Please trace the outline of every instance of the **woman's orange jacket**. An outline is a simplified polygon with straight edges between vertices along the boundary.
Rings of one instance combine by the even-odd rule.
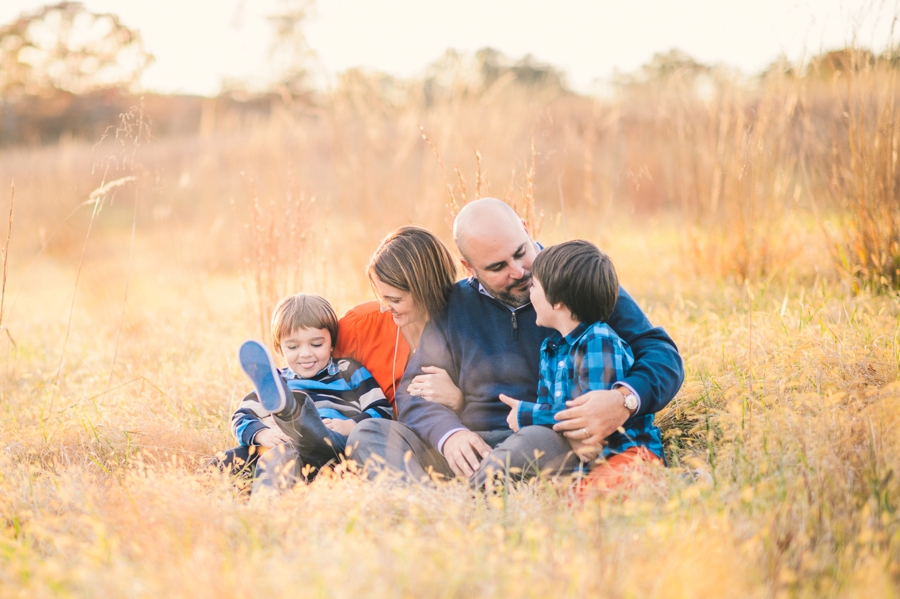
[[[348,357],[357,360],[371,373],[384,392],[388,400],[393,404],[395,387],[399,384],[411,353],[408,345],[389,312],[381,312],[378,301],[369,301],[352,308],[339,320],[338,339],[334,351],[334,357]]]

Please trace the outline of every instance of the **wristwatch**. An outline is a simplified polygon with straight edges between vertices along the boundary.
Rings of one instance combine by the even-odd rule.
[[[631,416],[633,416],[637,410],[638,406],[638,397],[630,390],[626,386],[621,386],[616,389],[624,394],[624,405],[629,411]]]

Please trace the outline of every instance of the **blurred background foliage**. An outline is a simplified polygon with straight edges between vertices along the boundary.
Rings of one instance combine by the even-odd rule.
[[[224,239],[233,239],[260,201],[280,205],[302,193],[333,213],[359,208],[385,231],[401,213],[429,224],[446,222],[445,204],[452,210],[477,195],[494,194],[533,212],[533,226],[543,212],[563,224],[586,214],[597,217],[600,237],[615,217],[657,215],[680,224],[682,268],[716,277],[748,278],[828,276],[857,288],[896,290],[900,285],[900,201],[898,63],[896,47],[879,53],[853,46],[812,56],[800,65],[777,60],[756,76],[701,63],[677,49],[659,54],[634,73],[618,73],[602,96],[583,96],[568,89],[564,72],[529,55],[514,59],[488,47],[470,55],[449,50],[412,79],[359,69],[342,72],[331,89],[314,89],[309,74],[316,55],[304,36],[304,24],[316,8],[311,0],[282,0],[272,18],[271,86],[251,92],[240,81],[226,81],[217,97],[173,96],[136,92],[140,74],[153,58],[144,50],[139,33],[109,14],[94,14],[75,1],[47,6],[0,28],[0,147],[5,147],[0,182],[22,171],[17,161],[40,162],[18,179],[24,193],[33,173],[41,189],[93,189],[102,179],[96,157],[49,150],[122,137],[123,123],[138,120],[146,135],[129,168],[140,166],[144,198],[135,215],[139,229],[176,222],[187,228],[214,215],[238,214],[217,226]],[[234,244],[218,246],[207,246],[218,266],[234,268],[240,263]],[[65,193],[39,193],[35,202],[77,202]],[[35,215],[41,208],[34,202],[25,213]],[[56,226],[46,218],[36,228]]]

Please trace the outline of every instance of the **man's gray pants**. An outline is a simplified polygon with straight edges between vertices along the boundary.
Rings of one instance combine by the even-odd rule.
[[[404,424],[391,420],[367,419],[355,426],[348,439],[349,457],[361,465],[367,466],[370,477],[374,478],[382,468],[393,471],[409,482],[424,482],[432,480],[433,474],[438,478],[453,478],[455,475],[444,457]],[[529,478],[536,475],[553,476],[570,474],[580,462],[563,436],[546,427],[528,426],[514,434],[509,430],[475,431],[493,450],[483,461],[481,467],[468,479],[471,485],[480,489],[493,476],[504,475],[514,480]]]

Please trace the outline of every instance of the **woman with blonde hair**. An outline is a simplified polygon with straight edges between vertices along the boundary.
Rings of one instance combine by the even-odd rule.
[[[432,233],[418,226],[403,226],[388,234],[375,251],[367,267],[370,283],[379,301],[366,302],[351,309],[341,318],[335,355],[355,358],[370,371],[391,402],[410,356],[415,351],[426,322],[444,310],[451,289],[457,278],[456,261],[444,243]],[[427,375],[418,377],[411,382],[430,400],[458,410],[462,404],[462,394],[443,369],[426,369]]]
[[[351,358],[362,364],[371,374],[391,404],[410,357],[415,352],[427,321],[443,311],[457,274],[456,262],[445,244],[431,232],[418,226],[403,226],[386,235],[375,251],[367,267],[367,274],[378,301],[368,301],[351,309],[339,320],[337,340],[332,353],[337,358]],[[462,393],[444,369],[425,367],[425,374],[414,378],[411,385],[419,396],[458,411],[462,408]],[[243,445],[217,455],[207,466],[241,476],[252,476],[256,471],[257,462],[267,448]],[[337,430],[347,423],[324,418],[322,422],[330,429]]]

